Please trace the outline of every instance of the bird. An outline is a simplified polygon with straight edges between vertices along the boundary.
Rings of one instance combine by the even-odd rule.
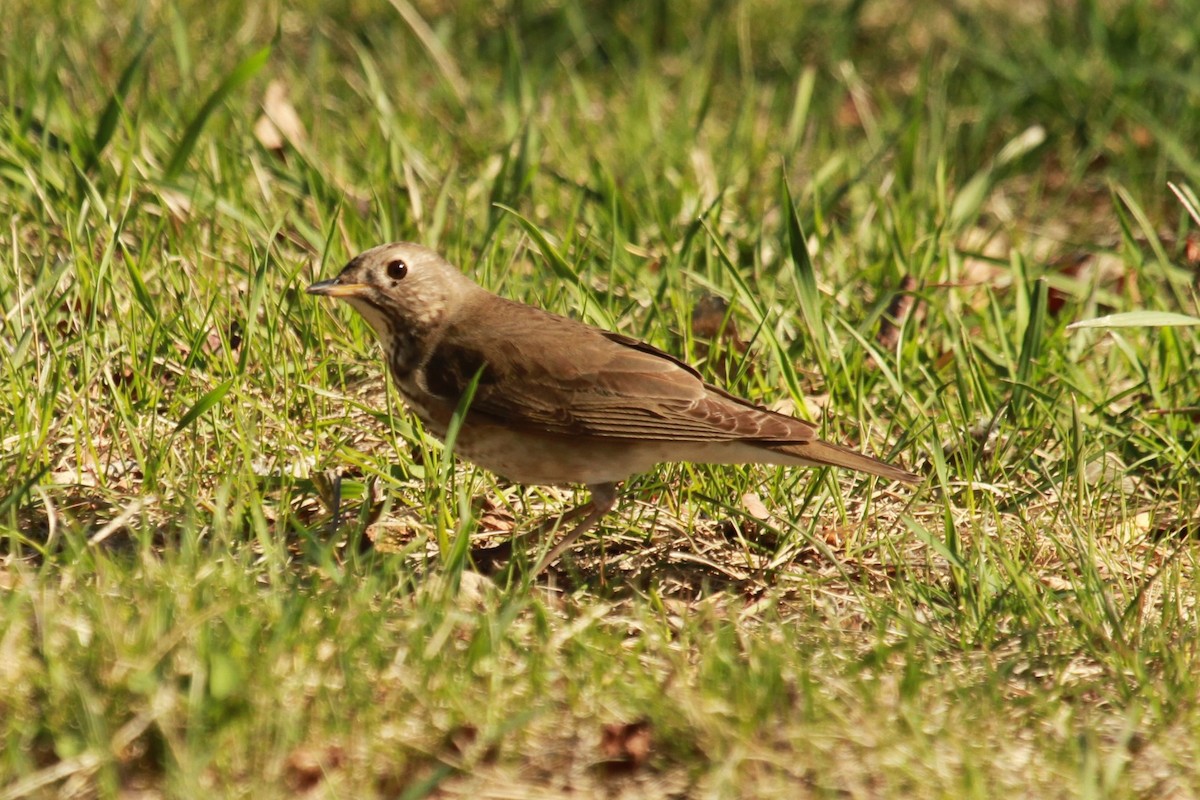
[[[474,388],[453,445],[456,454],[515,483],[530,485],[585,485],[591,500],[560,516],[555,527],[579,520],[540,560],[532,573],[538,576],[616,506],[619,484],[662,463],[751,464],[846,468],[897,481],[919,482],[919,475],[819,437],[812,423],[767,409],[710,383],[691,365],[649,344],[489,292],[431,249],[411,242],[395,242],[368,249],[349,261],[335,277],[312,284],[306,292],[347,302],[377,334],[393,381],[408,408],[434,436],[444,440],[465,393]]]

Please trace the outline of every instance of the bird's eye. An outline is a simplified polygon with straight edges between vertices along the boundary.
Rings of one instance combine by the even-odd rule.
[[[387,264],[386,269],[387,275],[394,280],[400,280],[404,278],[408,271],[408,265],[402,260],[398,259],[394,259]]]

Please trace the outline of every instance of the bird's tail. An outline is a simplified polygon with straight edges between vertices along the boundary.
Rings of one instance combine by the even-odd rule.
[[[834,466],[864,472],[893,480],[915,483],[922,479],[919,475],[842,446],[815,439],[807,442],[768,448],[773,451],[793,458],[809,466]]]

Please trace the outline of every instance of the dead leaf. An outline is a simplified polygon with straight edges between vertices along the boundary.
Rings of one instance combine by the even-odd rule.
[[[255,136],[266,149],[279,153],[283,151],[285,144],[290,144],[293,148],[300,149],[306,139],[306,131],[300,118],[289,98],[286,86],[280,80],[272,80],[267,86],[262,105],[264,113],[257,120],[254,127]]]
[[[652,738],[649,722],[644,719],[631,723],[610,723],[603,726],[601,737],[600,750],[606,760],[604,766],[608,772],[626,772],[635,770],[645,763],[651,750]]]
[[[478,738],[478,729],[473,725],[468,723],[456,727],[448,732],[446,739],[447,747],[458,755],[462,755],[468,751]]]
[[[498,743],[481,740],[477,727],[469,723],[465,723],[450,730],[446,735],[445,746],[458,757],[464,759],[477,758],[482,763],[488,764],[493,763],[498,759],[500,751]]]
[[[375,550],[382,553],[399,553],[404,551],[405,546],[424,534],[428,536],[431,530],[414,510],[404,509],[387,518],[382,517],[368,525],[365,530],[365,539],[369,541]]]
[[[694,306],[691,317],[691,329],[696,340],[695,345],[697,354],[700,358],[712,361],[709,369],[724,380],[738,374],[744,366],[746,374],[753,374],[753,362],[737,357],[747,351],[747,344],[740,338],[734,318],[729,314],[730,304],[725,298],[712,294],[704,294]]]
[[[282,152],[285,143],[282,135],[268,117],[261,115],[254,124],[253,131],[256,139],[268,150],[275,152]]]
[[[758,494],[754,492],[747,492],[741,496],[741,501],[746,512],[755,518],[761,521],[765,521],[770,519],[770,513]]]
[[[223,351],[223,335],[217,326],[213,326],[208,332],[202,349],[213,356],[219,354]],[[228,341],[230,351],[236,351],[242,344],[242,327],[238,321],[234,320],[228,326],[225,332],[224,339]]]
[[[111,384],[115,387],[122,388],[129,386],[133,383],[135,375],[133,369],[125,365],[119,365],[115,370],[110,370],[106,367]]]
[[[834,526],[823,526],[821,533],[822,541],[835,552],[839,551],[843,548],[845,528]]]
[[[480,517],[480,529],[487,533],[504,533],[511,532],[515,527],[515,519],[511,513],[487,513]]]
[[[325,747],[303,746],[298,747],[289,754],[284,766],[284,781],[291,791],[301,793],[311,791],[325,778],[327,774],[340,768],[345,763],[345,751],[339,745],[330,745]]]
[[[711,340],[723,339],[740,352],[745,352],[746,346],[741,340],[737,330],[734,318],[729,314],[730,304],[725,298],[712,294],[704,294],[693,308],[691,319],[692,331],[695,336]]]
[[[1077,251],[1068,254],[1058,259],[1050,265],[1051,269],[1071,278],[1078,279],[1082,278],[1085,270],[1091,263],[1093,259],[1093,253],[1082,251]],[[1047,311],[1053,315],[1057,314],[1071,297],[1070,293],[1054,286],[1050,286],[1047,295]]]
[[[50,476],[53,483],[62,486],[96,487],[97,483],[97,477],[94,469],[76,466],[52,472]]]
[[[214,325],[209,331],[205,339],[203,350],[210,354],[216,354],[220,352],[222,348],[222,340],[219,330]]]
[[[63,302],[58,309],[62,316],[56,324],[56,329],[60,335],[64,337],[75,334],[82,330],[84,320],[91,319],[93,308],[92,304],[78,299],[74,299]]]
[[[488,533],[509,533],[515,528],[515,518],[511,508],[496,502],[490,495],[485,495],[483,499],[477,502],[476,506],[480,513],[479,522],[481,531]]]
[[[1200,538],[1200,508],[1198,508],[1194,515],[1189,518],[1185,516],[1166,515],[1155,520],[1150,530],[1150,535],[1155,542],[1170,539],[1176,540],[1195,539]]]
[[[836,111],[835,119],[838,126],[844,128],[858,128],[862,126],[862,121],[858,107],[852,94],[847,93]]]
[[[1041,582],[1049,589],[1056,592],[1066,592],[1073,590],[1073,585],[1065,579],[1056,575],[1046,575],[1041,578]]]
[[[168,214],[175,222],[186,222],[190,217],[192,206],[192,200],[187,194],[167,187],[159,187],[157,191]],[[158,213],[162,213],[162,209],[154,209]]]
[[[1136,491],[1137,483],[1128,473],[1128,468],[1117,453],[1107,452],[1092,460],[1085,463],[1083,473],[1084,481],[1089,485],[1096,487],[1115,488],[1120,490],[1123,494],[1130,495]]]
[[[924,319],[925,303],[916,293],[918,286],[916,279],[910,275],[905,275],[880,324],[876,339],[883,349],[890,351],[895,349],[899,342],[901,329],[906,321],[911,317],[915,323]],[[874,359],[868,359],[868,364],[874,366]]]

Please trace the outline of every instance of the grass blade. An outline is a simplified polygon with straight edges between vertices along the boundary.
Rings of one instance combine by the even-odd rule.
[[[404,0],[390,0],[391,4],[411,30],[414,35],[427,52],[445,81],[454,94],[460,105],[465,104],[469,91],[469,85],[463,77],[448,49],[442,43],[429,25],[412,4]]]
[[[1113,314],[1073,323],[1067,326],[1068,330],[1092,328],[1162,327],[1183,327],[1200,325],[1200,318],[1180,313],[1160,311],[1147,311],[1146,310]]]
[[[598,324],[608,327],[614,327],[614,320],[605,305],[597,299],[591,289],[549,240],[545,234],[535,223],[512,208],[497,202],[496,206],[514,216],[521,226],[534,241],[556,275],[574,286],[580,294],[581,301],[591,303],[586,309],[581,309],[581,313],[594,314],[598,319]]]
[[[83,172],[90,172],[96,165],[101,154],[111,140],[116,128],[124,102],[128,95],[134,79],[140,71],[146,54],[154,38],[152,34],[137,51],[122,73],[115,88],[97,122],[84,164]]]
[[[164,179],[169,182],[175,180],[182,171],[199,138],[200,133],[210,117],[227,97],[255,76],[266,64],[271,54],[272,46],[268,45],[245,59],[232,70],[206,100],[199,111],[188,124],[164,171]]]
[[[797,286],[797,297],[802,317],[807,327],[812,344],[823,373],[830,374],[828,344],[821,312],[821,299],[816,283],[815,270],[808,251],[806,239],[792,193],[785,177],[782,181],[783,199],[787,221],[788,244],[795,271]]]
[[[219,403],[233,386],[234,378],[226,380],[200,398],[184,415],[174,429],[172,435],[177,434],[190,425],[199,417]]]
[[[133,289],[134,297],[152,319],[158,320],[159,316],[152,296],[142,277],[140,269],[132,255],[122,248],[122,254]]]
[[[793,397],[799,399],[805,396],[792,359],[776,334],[773,326],[768,323],[768,312],[732,261],[722,245],[719,238],[705,219],[702,224],[718,254],[719,262],[724,268],[726,273],[733,282],[737,290],[739,301],[751,309],[756,325],[762,330],[769,345],[774,352],[785,382]]]
[[[1167,185],[1187,211],[1195,224],[1200,226],[1200,202],[1189,185],[1185,184],[1181,186],[1169,181]]]
[[[1012,406],[1016,414],[1020,414],[1025,391],[1030,382],[1034,367],[1043,348],[1045,337],[1048,297],[1048,286],[1045,280],[1040,279],[1027,284],[1029,296],[1029,317],[1024,332],[1021,349],[1018,356],[1016,375],[1016,383],[1013,388],[1012,399]]]

